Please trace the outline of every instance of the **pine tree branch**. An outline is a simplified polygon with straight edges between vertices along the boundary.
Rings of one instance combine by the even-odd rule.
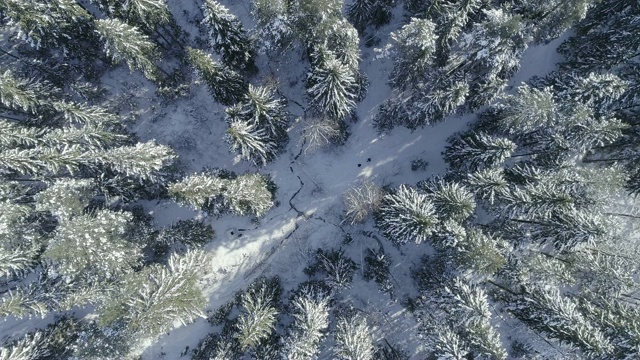
[[[640,216],[639,216],[628,214],[620,213],[606,212],[601,214],[605,215],[621,217],[625,217],[629,218],[640,219]]]

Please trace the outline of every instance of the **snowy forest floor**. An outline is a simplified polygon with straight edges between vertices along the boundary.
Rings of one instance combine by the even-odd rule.
[[[136,109],[137,120],[132,130],[143,140],[155,139],[160,143],[171,145],[179,154],[181,166],[186,173],[200,172],[205,168],[223,168],[240,174],[252,170],[271,175],[277,187],[276,206],[256,223],[249,218],[229,215],[213,218],[168,201],[142,203],[147,211],[153,214],[158,226],[167,226],[180,220],[197,217],[204,218],[213,226],[217,236],[206,247],[213,257],[212,268],[204,280],[209,303],[207,310],[215,311],[258,276],[280,276],[286,291],[307,279],[303,271],[316,249],[342,248],[361,268],[366,248],[378,249],[381,245],[392,260],[391,273],[394,283],[394,297],[381,293],[376,283],[356,275],[352,287],[339,295],[338,301],[352,303],[354,307],[366,313],[374,330],[374,343],[385,339],[410,351],[413,359],[421,353],[420,339],[414,337],[418,325],[399,301],[415,292],[409,270],[430,250],[428,246],[406,245],[399,249],[376,234],[372,220],[357,226],[343,225],[343,193],[364,178],[383,186],[413,184],[430,176],[444,173],[446,169],[441,153],[449,136],[466,128],[475,115],[454,116],[439,124],[412,131],[398,127],[389,134],[378,134],[372,122],[378,107],[392,92],[386,83],[392,66],[391,59],[377,59],[374,49],[363,46],[361,68],[370,81],[366,98],[357,107],[357,121],[349,123],[349,137],[345,145],[305,155],[300,138],[305,116],[304,78],[308,67],[301,53],[290,52],[276,59],[261,54],[257,64],[261,71],[253,83],[258,84],[277,81],[279,92],[289,100],[288,108],[293,120],[289,129],[290,141],[285,151],[273,162],[259,169],[235,158],[223,141],[227,125],[224,121],[224,107],[213,101],[204,84],[193,84],[187,96],[170,102],[157,97],[142,77],[123,68],[114,69],[103,78],[103,85],[125,94],[121,98],[132,109]],[[187,353],[186,348],[192,349],[213,329],[205,319],[175,329],[152,344],[140,349],[144,359],[176,359]],[[546,75],[559,60],[555,50],[564,37],[543,46],[530,47],[524,55],[519,72],[514,75],[510,84],[513,88],[534,75]],[[197,27],[190,20],[200,14],[195,4],[170,1],[171,10],[181,26],[193,37],[199,36]],[[378,30],[381,47],[388,42],[388,34],[402,25],[401,11],[396,11],[392,23]],[[245,2],[225,4],[251,29],[252,23]],[[420,159],[429,163],[425,170],[411,171],[411,161]],[[353,237],[351,244],[342,243],[346,233]],[[331,358],[331,353],[323,353],[320,358]]]

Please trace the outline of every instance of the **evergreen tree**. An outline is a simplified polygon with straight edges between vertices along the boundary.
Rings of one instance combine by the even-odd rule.
[[[246,174],[228,179],[203,174],[188,176],[180,182],[169,185],[168,193],[182,203],[198,209],[213,209],[216,202],[220,202],[226,208],[239,215],[252,214],[256,216],[263,216],[273,205],[273,195],[269,189],[268,179],[264,176],[259,174]]]
[[[468,229],[463,236],[458,237],[454,246],[456,250],[454,257],[456,262],[461,269],[471,271],[478,275],[490,275],[494,274],[503,267],[506,263],[505,253],[510,249],[505,241],[492,235],[488,235],[477,229]]]
[[[447,146],[443,154],[445,160],[455,170],[462,170],[467,169],[474,171],[485,168],[490,168],[502,165],[506,159],[512,155],[516,148],[516,144],[507,138],[494,137],[485,133],[472,132],[455,138]]]
[[[254,67],[255,69],[253,43],[246,33],[240,21],[234,15],[230,14],[227,8],[214,0],[205,0],[203,7],[204,15],[203,23],[209,30],[209,39],[211,44],[214,49],[222,54],[222,60],[225,65],[237,69],[245,71],[252,71]]]
[[[288,115],[286,111],[286,104],[283,98],[277,98],[275,89],[261,86],[256,87],[249,85],[248,91],[241,102],[227,111],[227,113],[231,119],[237,118],[245,120],[259,128],[264,129],[267,135],[273,140],[284,143],[287,138],[286,131],[286,127],[288,123]]]
[[[482,77],[484,81],[477,82],[470,88],[473,96],[479,96],[491,99],[497,93],[489,94],[482,94],[482,92],[495,87],[489,84],[507,80],[518,69],[520,59],[530,40],[526,30],[526,24],[519,14],[514,14],[505,9],[489,9],[483,11],[485,21],[475,24],[470,33],[463,35],[460,43],[461,51],[460,57],[446,67],[454,67],[455,71],[469,71],[478,77]],[[475,107],[487,104],[476,101]],[[448,70],[445,74],[449,74]]]
[[[503,193],[502,199],[504,202],[503,210],[511,217],[523,217],[527,218],[536,217],[541,219],[555,212],[570,211],[574,209],[583,209],[593,204],[586,191],[576,184],[567,185],[565,184],[561,185],[551,180],[532,184],[528,184],[523,187],[513,188]]]
[[[499,126],[503,131],[513,134],[527,134],[548,127],[552,127],[557,120],[558,113],[556,104],[551,89],[547,88],[540,90],[533,88],[528,85],[523,85],[517,88],[516,95],[510,95],[505,98],[504,103],[499,109],[501,110],[498,116]]]
[[[588,10],[599,1],[589,0],[547,1],[532,0],[521,3],[522,8],[516,10],[523,15],[535,25],[534,30],[535,41],[548,42],[561,35],[564,31],[585,18]]]
[[[504,176],[502,169],[496,168],[486,168],[488,169],[481,170],[474,173],[468,174],[467,183],[472,192],[482,199],[487,200],[492,206],[497,199],[501,197],[507,189],[507,182]]]
[[[206,301],[197,282],[203,270],[206,271],[208,264],[207,256],[203,253],[198,251],[191,251],[183,255],[173,254],[165,267],[158,264],[146,267],[142,271],[128,275],[119,291],[118,296],[112,297],[109,302],[99,309],[100,321],[103,325],[115,324],[124,321],[128,332],[144,336],[154,337],[172,328],[175,321],[184,325],[205,316],[202,311]]]
[[[161,145],[157,144],[153,141],[142,143],[138,143],[131,146],[124,146],[111,148],[96,154],[99,162],[107,165],[116,171],[130,176],[153,181],[159,181],[162,175],[161,170],[172,163],[176,157],[174,151],[166,145]]]
[[[475,0],[466,0],[450,4],[443,4],[441,11],[442,13],[439,17],[442,24],[439,28],[441,33],[437,40],[437,59],[440,66],[446,65],[451,47],[452,43],[457,42],[458,38],[469,21],[472,16],[482,7],[481,1]]]
[[[24,112],[34,114],[38,113],[39,108],[47,103],[47,99],[51,94],[55,92],[54,88],[49,84],[28,79],[21,78],[17,76],[10,70],[6,70],[0,74],[0,103],[4,106],[10,109]]]
[[[257,22],[257,32],[256,41],[260,51],[268,55],[285,50],[292,42],[294,38],[294,14],[289,11],[289,2],[284,0],[252,0],[252,14]]]
[[[61,46],[69,45],[69,39],[75,38],[79,32],[78,29],[87,30],[86,24],[91,17],[89,13],[73,0],[28,1],[8,0],[1,0],[0,5],[0,10],[9,20],[9,25],[18,27],[18,36],[37,49],[42,48],[55,48]]]
[[[342,121],[337,121],[330,118],[322,117],[309,120],[308,123],[302,131],[302,143],[304,147],[304,153],[312,153],[317,150],[330,144],[339,144],[344,143],[348,134],[346,134],[346,124]]]
[[[337,120],[341,120],[355,108],[356,90],[356,80],[351,69],[337,60],[330,54],[317,67],[313,67],[307,79],[307,95],[309,96],[311,105],[326,113],[331,117]]]
[[[120,118],[116,115],[109,112],[105,109],[98,106],[90,105],[83,103],[79,103],[63,101],[57,101],[51,104],[55,109],[57,111],[61,112],[66,121],[73,124],[79,124],[97,126],[112,127],[120,123]]]
[[[636,55],[640,40],[634,35],[635,23],[629,20],[638,16],[640,9],[636,3],[618,0],[607,0],[594,3],[594,8],[586,13],[586,18],[576,24],[576,33],[558,48],[566,59],[561,66],[565,69],[586,74],[590,72],[624,68],[631,64]],[[568,6],[574,6],[577,1],[569,1]],[[564,7],[559,2],[555,2],[559,8]],[[593,3],[584,1],[584,4]]]
[[[17,248],[19,249],[7,249],[0,246],[0,278],[21,277],[30,272],[36,263],[35,260],[38,255],[36,249],[28,250]]]
[[[433,189],[433,193],[431,198],[434,205],[437,210],[437,213],[446,218],[452,219],[456,221],[463,221],[469,218],[474,212],[476,205],[472,195],[464,186],[454,182],[444,183],[446,182],[441,182]]]
[[[393,0],[355,0],[347,11],[347,15],[350,21],[362,32],[367,26],[372,25],[376,27],[376,28],[386,24],[390,21],[392,16],[391,12],[393,4]]]
[[[82,215],[84,209],[92,198],[95,192],[95,185],[91,180],[85,179],[62,178],[57,180],[50,186],[36,195],[36,211],[48,211],[59,219],[59,221],[65,221],[71,219],[72,217]]]
[[[244,312],[238,319],[237,326],[238,332],[237,337],[242,349],[254,348],[274,331],[275,325],[277,319],[278,311],[274,306],[275,300],[272,293],[268,291],[265,286],[257,286],[259,287],[246,292],[242,296],[242,305]]]
[[[256,166],[262,166],[274,159],[277,154],[278,146],[276,142],[269,137],[265,129],[261,129],[245,120],[234,119],[230,121],[227,131],[227,141],[230,143],[232,151],[238,152],[242,159],[253,162]]]
[[[325,25],[333,23],[336,19],[340,19],[342,10],[343,2],[339,0],[297,0],[290,5],[289,12],[295,15],[296,32],[306,45],[318,41],[322,41],[325,37],[320,29]]]
[[[615,348],[615,357],[623,359],[631,359],[636,356],[640,347],[640,333],[637,326],[640,322],[640,309],[636,306],[617,299],[610,299],[606,296],[589,301],[579,301],[580,310],[584,313],[588,320],[602,328],[605,334]]]
[[[96,279],[112,279],[130,271],[137,265],[142,254],[138,245],[129,241],[125,237],[131,219],[131,214],[123,212],[115,212],[107,210],[98,210],[94,214],[80,215],[61,223],[56,229],[55,236],[50,242],[43,256],[54,263],[56,271],[72,280],[79,278],[92,282]]]
[[[211,201],[216,197],[222,194],[227,184],[228,180],[217,177],[204,174],[192,175],[188,176],[179,182],[168,185],[168,193],[178,201],[183,204],[192,206],[197,209],[209,207]]]
[[[611,356],[613,349],[612,344],[603,333],[601,329],[591,322],[580,312],[576,302],[570,298],[561,295],[557,288],[543,288],[534,287],[526,289],[525,293],[515,298],[510,308],[511,312],[535,329],[545,332],[551,338],[579,347],[589,357],[606,357]]]
[[[446,327],[437,333],[434,349],[434,354],[440,358],[460,360],[466,359],[469,352],[467,347],[457,334],[449,327]]]
[[[73,174],[77,171],[80,166],[90,162],[89,154],[77,145],[60,148],[43,148],[21,149],[15,148],[3,151],[0,151],[0,167],[6,171],[29,175],[34,174],[55,174],[63,170]]]
[[[491,313],[487,296],[483,289],[475,285],[466,283],[459,278],[455,278],[451,288],[445,289],[450,293],[453,298],[454,313],[460,318],[460,325],[464,325],[463,329],[471,349],[476,357],[485,357],[500,360],[505,360],[507,357],[507,353],[503,346],[497,331],[491,324]]]
[[[357,315],[350,318],[340,318],[336,327],[336,340],[337,346],[336,353],[341,358],[347,360],[369,360],[373,358],[374,350],[369,327],[365,318]]]
[[[376,219],[376,224],[378,227],[388,239],[399,244],[405,243],[411,241],[419,244],[425,241],[435,230],[435,228],[439,221],[436,216],[434,206],[427,195],[418,192],[413,188],[401,185],[395,193],[389,194],[384,197],[382,205]]]
[[[116,19],[100,19],[95,21],[96,30],[105,43],[105,51],[115,64],[126,62],[131,71],[136,70],[141,70],[148,79],[154,81],[159,79],[158,68],[153,62],[157,56],[157,49],[150,39],[135,27]]]
[[[435,54],[436,42],[438,38],[435,32],[435,24],[427,19],[422,19],[412,18],[409,24],[402,27],[402,29],[392,33],[391,36],[396,45],[396,52],[394,68],[391,75],[391,83],[395,88],[405,89],[408,84],[416,83],[416,80],[424,78],[428,69],[432,66]]]
[[[224,105],[230,105],[241,100],[243,95],[246,91],[246,86],[241,76],[232,70],[218,64],[207,54],[201,50],[188,47],[187,50],[189,60],[206,83],[213,97],[219,102]]]
[[[273,200],[273,195],[269,189],[270,186],[269,181],[264,175],[253,173],[248,173],[231,180],[228,184],[223,194],[229,205],[230,210],[235,213],[241,215],[245,215],[252,214],[258,217],[262,216],[274,205]]]
[[[143,24],[150,30],[155,29],[158,25],[170,23],[171,15],[168,9],[166,0],[127,0],[123,7],[127,12],[127,20],[132,23],[137,24]]]
[[[414,104],[407,114],[408,118],[407,124],[410,128],[414,128],[425,123],[432,123],[443,119],[447,116],[455,113],[457,109],[465,103],[469,92],[469,87],[467,83],[462,81],[458,81],[443,88],[439,88],[434,90],[430,89],[426,92],[420,91],[415,91],[408,100]]]
[[[0,360],[31,360],[45,358],[50,355],[45,346],[47,342],[43,332],[37,331],[31,334],[28,334],[21,338],[11,343],[4,346],[0,347]]]
[[[317,295],[311,291],[307,293],[299,295],[292,303],[295,309],[294,318],[293,329],[292,333],[285,343],[286,358],[289,360],[303,360],[316,358],[319,351],[320,343],[329,325],[329,309],[328,298],[323,296]]]

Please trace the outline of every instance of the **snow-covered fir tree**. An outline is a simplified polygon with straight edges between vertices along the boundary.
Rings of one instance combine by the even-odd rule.
[[[224,64],[235,69],[246,71],[252,71],[255,66],[254,61],[254,53],[253,42],[249,37],[238,18],[229,12],[227,8],[215,0],[205,0],[203,7],[203,11],[205,16],[202,22],[209,31],[209,40],[213,48],[222,55],[222,60]]]
[[[102,210],[91,214],[78,216],[63,222],[57,227],[55,236],[51,241],[43,255],[52,262],[59,273],[72,279],[87,277],[90,282],[95,278],[102,279],[110,279],[131,271],[138,263],[142,254],[138,245],[125,238],[127,227],[131,219],[131,214],[123,212],[117,212]]]
[[[107,55],[117,64],[122,62],[126,62],[131,71],[136,70],[141,70],[146,77],[151,80],[157,80],[160,78],[159,69],[154,62],[157,56],[157,47],[148,37],[135,27],[116,19],[100,19],[95,21],[96,30],[104,41],[104,48]]]
[[[83,179],[63,178],[57,180],[50,186],[36,195],[36,210],[41,211],[48,211],[53,215],[59,218],[60,221],[68,220],[75,216],[82,215],[84,209],[95,194],[95,185],[90,179]]]
[[[229,181],[223,195],[228,204],[231,211],[240,215],[246,215],[251,214],[261,218],[274,204],[273,199],[273,195],[270,189],[269,179],[263,175],[255,173],[247,173]]]
[[[237,108],[231,108],[228,112],[230,119],[238,118],[247,121],[261,129],[264,129],[270,138],[279,142],[285,142],[287,138],[286,131],[286,127],[288,123],[288,114],[286,110],[286,103],[284,99],[278,96],[275,88],[264,86],[255,86],[249,85],[248,90],[243,99],[237,104]]]
[[[295,309],[292,331],[289,337],[285,342],[285,357],[289,360],[303,360],[316,358],[319,352],[320,342],[324,337],[329,325],[329,298],[310,289],[307,293],[299,295],[292,303]]]
[[[144,28],[151,31],[155,31],[157,27],[171,22],[171,15],[166,0],[128,0],[124,1],[110,0],[89,0],[93,3],[102,11],[111,17],[116,17],[132,25]]]
[[[545,127],[552,126],[557,119],[558,114],[557,107],[550,88],[545,88],[541,90],[525,85],[521,85],[517,90],[516,94],[507,96],[500,108],[500,112],[498,116],[500,128],[509,133],[526,134]]]
[[[317,66],[312,68],[307,80],[307,94],[309,98],[310,105],[315,107],[329,116],[337,120],[343,120],[356,106],[355,100],[357,96],[357,84],[352,69],[335,59],[332,53],[328,52]]]
[[[440,182],[432,189],[433,193],[431,199],[437,210],[437,213],[443,218],[447,219],[452,219],[456,221],[464,221],[472,215],[476,206],[473,196],[464,186],[455,182]]]
[[[206,303],[198,283],[198,278],[208,271],[208,260],[207,255],[200,251],[190,251],[183,255],[175,254],[171,256],[166,266],[158,264],[147,267],[139,272],[128,275],[123,285],[118,291],[118,295],[112,298],[98,310],[100,323],[107,325],[124,322],[127,332],[145,337],[154,337],[172,328],[175,322],[179,322],[184,325],[204,316],[202,309]]]
[[[0,360],[29,360],[41,358],[51,355],[47,350],[45,346],[47,339],[42,331],[37,331],[34,333],[28,334],[21,338],[16,340],[10,344],[0,347]]]
[[[230,144],[231,150],[237,152],[243,160],[250,161],[259,166],[265,165],[276,157],[278,150],[278,144],[270,137],[265,129],[260,128],[256,125],[244,120],[231,118],[227,132],[227,140]],[[228,112],[235,111],[234,107]]]
[[[493,205],[497,198],[501,197],[507,189],[507,182],[504,176],[502,169],[496,168],[488,168],[472,173],[468,174],[466,181],[471,191],[480,199],[487,200],[489,204]]]
[[[373,359],[374,353],[374,349],[369,326],[365,318],[359,315],[356,315],[349,318],[340,318],[336,326],[335,335],[337,345],[336,349],[336,353],[341,359],[350,360],[369,360]]]
[[[536,41],[544,42],[548,42],[554,39],[567,29],[576,23],[585,18],[588,10],[594,5],[599,2],[591,0],[545,1],[533,0],[524,2],[520,5],[522,8],[518,9],[527,19],[536,25],[534,29],[534,36]]]
[[[513,153],[516,150],[517,146],[514,142],[506,138],[492,136],[485,133],[473,133],[468,133],[456,138],[447,145],[444,154],[444,158],[452,168],[461,170],[466,169],[473,171],[502,165]]]
[[[18,36],[37,49],[44,48],[67,47],[72,44],[71,40],[77,37],[82,32],[77,30],[89,31],[88,21],[92,16],[74,0],[28,1],[2,0],[0,4],[0,9],[9,21],[9,26],[17,28]]]
[[[376,218],[376,225],[389,240],[399,244],[410,242],[420,243],[425,242],[436,229],[439,220],[436,214],[436,210],[432,202],[427,195],[419,192],[414,188],[402,185],[394,192],[384,196],[382,204]]]
[[[459,278],[455,278],[450,290],[448,289],[453,298],[453,302],[455,307],[454,311],[459,318],[460,325],[465,325],[464,330],[465,336],[475,356],[487,357],[494,359],[503,360],[507,359],[507,352],[502,343],[496,328],[491,323],[491,319],[492,315],[490,309],[487,294],[483,289],[475,285],[466,283]]]
[[[426,72],[433,63],[435,55],[437,37],[435,30],[435,24],[427,19],[412,18],[409,24],[405,25],[399,30],[391,34],[395,48],[395,59],[394,68],[391,75],[391,82],[396,88],[404,89],[410,84],[416,83],[418,79],[424,79]]]
[[[188,47],[187,52],[189,61],[206,83],[213,97],[219,102],[224,105],[230,105],[239,101],[247,90],[246,84],[240,75],[231,69],[216,63],[210,56],[201,50]]]
[[[252,14],[257,22],[257,28],[256,45],[260,51],[268,55],[274,54],[285,51],[293,42],[295,35],[294,33],[295,29],[294,19],[295,15],[289,9],[290,2],[284,0],[252,0]]]
[[[265,214],[273,205],[273,195],[270,189],[269,180],[264,175],[249,173],[231,178],[222,178],[207,174],[191,175],[176,183],[170,184],[168,190],[170,195],[182,203],[198,209],[202,209],[214,211],[221,211],[214,206],[219,205],[239,215],[246,215],[251,214],[259,217]]]
[[[525,292],[516,296],[510,306],[510,311],[534,328],[544,333],[551,338],[580,348],[587,357],[607,357],[612,355],[614,349],[610,341],[598,326],[592,322],[581,313],[575,300],[562,295],[557,288],[547,286],[546,288],[536,287],[525,288]]]
[[[102,151],[92,155],[96,156],[100,163],[107,165],[116,171],[127,175],[142,179],[157,181],[162,178],[162,174],[161,170],[171,164],[176,158],[175,152],[169,147],[165,145],[156,144],[154,140],[142,143],[137,143],[131,146],[126,146],[116,147]]]
[[[259,287],[243,293],[241,302],[244,312],[240,315],[236,326],[238,330],[237,338],[243,351],[255,347],[261,341],[267,337],[274,331],[275,323],[277,319],[278,311],[274,306],[273,292],[268,291],[265,286],[257,286]]]
[[[362,32],[367,26],[372,25],[376,27],[379,27],[386,24],[390,21],[392,16],[391,12],[393,4],[393,0],[355,0],[347,11],[348,19]]]
[[[460,35],[471,19],[483,6],[482,2],[478,0],[467,0],[449,4],[441,4],[442,15],[438,16],[441,24],[438,28],[440,34],[437,40],[437,61],[439,66],[445,66],[449,58],[452,45],[457,42]]]
[[[249,85],[248,91],[241,101],[226,110],[229,127],[227,131],[227,139],[231,145],[232,150],[238,152],[242,159],[253,162],[257,165],[263,165],[272,160],[288,140],[286,129],[288,122],[288,115],[285,109],[285,104],[283,100],[275,97],[275,90],[265,87],[256,87]]]
[[[9,109],[33,114],[37,113],[40,108],[48,103],[47,99],[51,94],[57,92],[50,84],[32,79],[16,76],[12,70],[8,69],[0,73],[0,103]]]

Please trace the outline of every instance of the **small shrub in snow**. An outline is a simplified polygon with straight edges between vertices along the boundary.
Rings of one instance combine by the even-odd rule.
[[[345,194],[344,199],[346,210],[345,221],[352,225],[358,223],[363,222],[369,215],[378,210],[382,203],[383,195],[384,195],[382,189],[372,182],[365,179],[361,184],[348,190]]]
[[[411,170],[415,172],[416,171],[425,171],[429,163],[423,159],[416,159],[411,161]]]
[[[346,131],[346,124],[342,121],[338,120],[338,121],[327,118],[316,118],[310,120],[303,130],[303,134],[302,138],[304,146],[304,153],[311,153],[330,144],[343,144],[348,134]]]

